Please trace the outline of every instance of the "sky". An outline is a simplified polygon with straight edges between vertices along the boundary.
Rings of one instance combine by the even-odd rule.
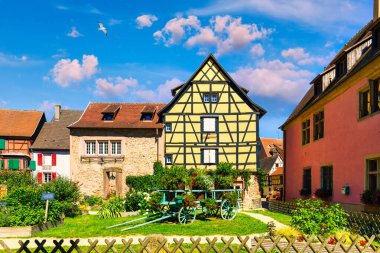
[[[213,53],[221,64],[240,85],[248,89],[250,99],[268,111],[260,121],[260,137],[282,138],[282,133],[278,128],[286,119],[310,86],[310,81],[327,66],[329,62],[344,44],[372,18],[372,0],[202,0],[115,0],[59,1],[55,0],[13,1],[0,0],[0,108],[46,111],[48,121],[52,117],[55,104],[61,104],[63,108],[84,110],[90,101],[113,102],[169,102],[171,98],[170,89],[187,80],[209,53]],[[102,22],[108,31],[107,37],[99,30],[98,22]]]

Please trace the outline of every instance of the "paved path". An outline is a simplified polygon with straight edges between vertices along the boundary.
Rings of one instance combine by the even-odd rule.
[[[30,240],[28,248],[33,248],[37,247],[35,240],[41,241],[45,239],[47,240],[44,246],[54,246],[53,240],[60,240],[63,238],[37,238],[0,238],[0,251],[3,249],[1,242],[2,241],[11,249],[16,249],[20,247],[19,240],[23,241]],[[133,244],[139,244],[139,240],[148,237],[145,235],[130,235],[132,236],[118,237],[102,237],[80,238],[79,246],[89,246],[89,240],[93,241],[98,240],[98,245],[106,245],[105,240],[111,241],[114,239],[116,240],[116,244],[122,244],[122,239],[128,240],[131,239],[133,240]],[[220,243],[222,237],[227,238],[233,237],[234,239],[233,243],[239,244],[240,242],[236,236],[220,235],[210,235],[208,236],[165,236],[169,243],[173,243],[175,239],[179,240],[180,238],[184,238],[184,243],[191,243],[191,238],[195,239],[200,238],[202,243],[207,243],[207,238],[214,239],[212,238],[216,237]],[[252,213],[243,211],[239,212],[249,216],[259,220],[266,224],[273,220],[277,228],[289,227],[288,226],[273,219],[273,218],[260,214]],[[78,238],[72,237],[74,238],[64,238],[64,242],[61,246],[70,246],[70,240],[74,240]],[[255,234],[247,235],[251,238],[266,235],[266,233],[259,234]],[[242,236],[243,239],[247,236]]]
[[[271,217],[256,213],[246,212],[243,211],[239,213],[242,213],[249,216],[259,220],[266,224],[269,222],[273,221],[275,223],[276,227],[276,229],[283,228],[285,228],[290,227],[272,218]]]

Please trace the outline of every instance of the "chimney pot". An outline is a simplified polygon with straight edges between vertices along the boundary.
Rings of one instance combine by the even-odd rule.
[[[57,104],[55,106],[55,112],[54,119],[55,121],[59,121],[60,119],[61,109],[61,105]]]

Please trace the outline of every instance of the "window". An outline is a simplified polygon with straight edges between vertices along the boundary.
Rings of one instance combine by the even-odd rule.
[[[20,160],[16,159],[9,159],[8,162],[8,167],[9,169],[13,169],[18,170],[20,167]]]
[[[98,148],[99,155],[108,155],[108,141],[99,141],[98,144],[99,150]]]
[[[324,111],[322,111],[315,114],[314,115],[314,140],[316,140],[320,139],[324,137]]]
[[[302,122],[302,145],[304,145],[310,143],[310,120],[305,120],[307,121]]]
[[[166,123],[165,127],[165,131],[168,132],[172,132],[172,123]]]
[[[279,167],[279,163],[275,163],[275,167],[278,168]]]
[[[333,188],[333,167],[331,166],[325,166],[321,167],[321,187],[322,191],[328,194],[328,196],[332,196]]]
[[[121,141],[111,141],[111,154],[114,155],[121,155]]]
[[[373,113],[374,113],[380,110],[380,89],[379,80],[375,80],[370,82],[370,91],[371,95],[370,96],[372,100],[371,101],[371,108],[370,112]]]
[[[312,189],[312,183],[311,172],[311,168],[305,168],[303,171],[303,185],[302,189],[306,195],[311,195]]]
[[[213,103],[217,103],[218,101],[218,95],[216,94],[212,94],[211,97],[211,102]]]
[[[371,110],[370,105],[370,91],[368,90],[364,91],[359,93],[359,116],[362,117],[366,117],[364,116],[370,115],[369,114]]]
[[[217,154],[217,150],[215,149],[203,149],[202,151],[203,155],[202,156],[203,164],[216,164],[217,162],[217,158],[216,160]]]
[[[51,166],[52,164],[52,156],[50,154],[47,154],[43,155],[43,165],[47,166]]]
[[[113,121],[114,119],[114,114],[112,113],[104,113],[102,120],[105,121]]]
[[[208,94],[204,94],[203,100],[205,103],[209,103],[210,101],[210,95]]]
[[[86,154],[89,155],[95,155],[96,153],[96,142],[94,141],[86,141]]]
[[[172,155],[166,155],[165,158],[165,163],[168,164],[172,164]]]
[[[378,158],[370,159],[366,160],[367,180],[367,189],[373,192],[380,190],[380,157]]]
[[[205,117],[203,118],[202,119],[202,131],[205,132],[216,132],[216,118],[214,117],[209,118]]]
[[[142,119],[141,117],[142,121],[152,121],[153,117],[153,114],[151,113],[146,113],[142,114]]]
[[[43,182],[46,183],[50,182],[52,179],[52,174],[50,173],[43,173]]]

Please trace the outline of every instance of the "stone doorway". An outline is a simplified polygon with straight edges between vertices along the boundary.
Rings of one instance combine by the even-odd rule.
[[[111,195],[116,194],[116,196],[121,196],[123,193],[123,186],[122,169],[120,168],[105,168],[107,169],[103,169],[103,197],[106,198],[110,197]]]

